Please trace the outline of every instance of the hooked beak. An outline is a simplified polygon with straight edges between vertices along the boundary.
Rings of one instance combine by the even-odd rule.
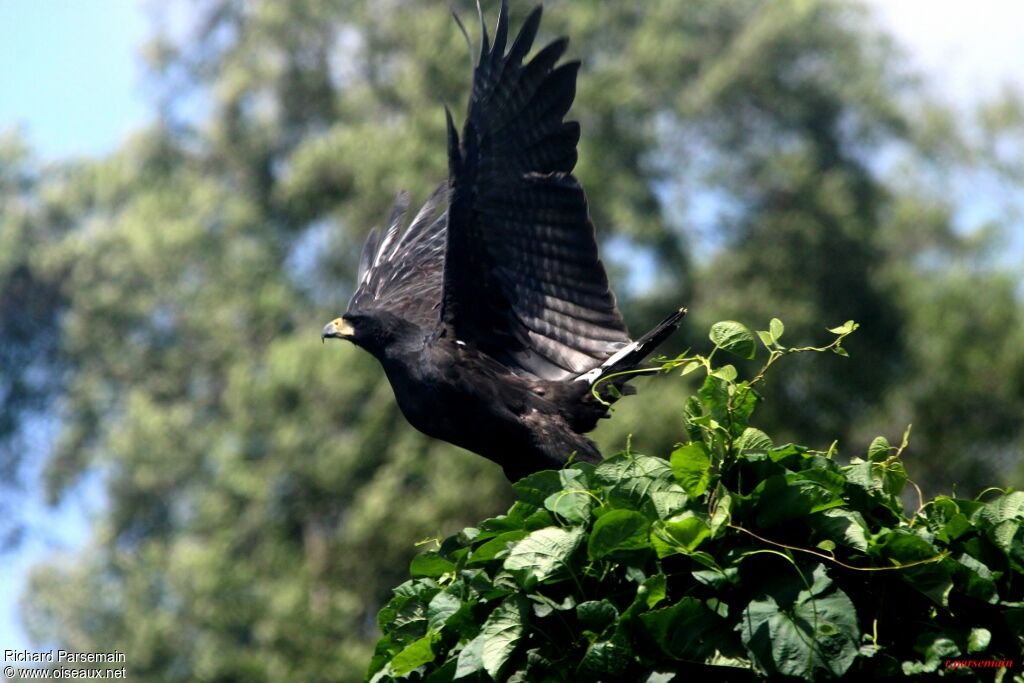
[[[323,329],[321,336],[322,342],[329,338],[345,339],[354,336],[355,330],[348,322],[341,318],[337,318],[326,325]]]

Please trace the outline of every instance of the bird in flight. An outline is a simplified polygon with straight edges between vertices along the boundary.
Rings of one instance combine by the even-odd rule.
[[[449,177],[406,224],[409,196],[400,193],[383,232],[371,231],[361,254],[357,286],[346,313],[324,326],[322,338],[346,339],[374,355],[383,367],[404,417],[418,430],[477,453],[501,465],[510,481],[542,469],[561,468],[571,459],[598,463],[602,455],[586,435],[607,412],[609,403],[628,391],[629,373],[676,329],[686,309],[677,310],[637,341],[630,338],[601,262],[584,191],[572,172],[576,163],[580,124],[563,120],[574,99],[579,61],[558,64],[568,45],[565,38],[551,42],[526,61],[539,27],[542,7],[535,7],[508,48],[508,6],[503,0],[492,44],[481,16],[481,47],[461,139],[446,107]]]

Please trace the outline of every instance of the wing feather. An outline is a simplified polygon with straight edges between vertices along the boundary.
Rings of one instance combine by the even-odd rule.
[[[577,123],[563,121],[575,97],[579,62],[558,63],[568,47],[565,39],[554,40],[526,60],[538,32],[542,10],[539,6],[530,13],[508,51],[508,6],[503,0],[492,44],[482,23],[481,49],[474,72],[471,95],[461,140],[448,112],[449,150],[449,209],[441,320],[460,339],[479,347],[515,371],[549,379],[562,379],[596,367],[630,341],[600,260],[585,195],[574,175],[580,129]]]
[[[445,210],[445,185],[440,185],[424,204],[402,232],[402,225],[409,206],[408,193],[400,193],[391,211],[384,231],[372,230],[364,244],[360,260],[357,288],[349,304],[349,310],[358,311],[384,310],[400,316],[427,330],[434,329],[438,324],[443,281],[447,226],[447,218]]]

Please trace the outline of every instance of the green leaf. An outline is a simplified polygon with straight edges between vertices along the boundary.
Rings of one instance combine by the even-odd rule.
[[[993,525],[1008,521],[1024,521],[1024,491],[1014,491],[986,503],[981,513],[981,517]]]
[[[706,490],[710,481],[711,459],[703,443],[693,442],[677,449],[672,453],[670,461],[673,472],[678,482],[691,498],[695,498],[703,494]]]
[[[617,632],[610,640],[595,642],[589,647],[580,664],[580,669],[590,674],[617,677],[625,671],[634,658],[632,650],[626,637]]]
[[[947,560],[914,566],[902,570],[899,574],[902,580],[916,590],[926,596],[938,606],[949,607],[949,597],[954,587],[952,576]]]
[[[482,531],[497,533],[528,528],[525,521],[542,510],[537,510],[541,505],[534,505],[518,499],[511,507],[506,515],[501,515],[483,520],[479,526]]]
[[[649,547],[648,534],[650,523],[645,515],[630,510],[620,509],[611,511],[601,516],[595,523],[588,544],[588,556],[592,559],[601,559],[616,552],[641,550]]]
[[[756,351],[756,346],[754,336],[747,327],[737,321],[722,321],[714,324],[711,328],[709,336],[716,347],[745,359],[752,359]]]
[[[500,604],[492,613],[485,623],[480,635],[483,641],[481,652],[481,660],[484,668],[491,677],[497,680],[501,669],[511,656],[523,634],[523,622],[520,606],[511,599]]]
[[[671,470],[663,458],[657,458],[639,454],[629,453],[620,453],[606,459],[595,468],[593,475],[596,480],[604,484],[613,486],[623,482],[635,479],[646,479],[651,480],[667,478]]]
[[[397,595],[378,613],[378,625],[382,631],[391,635],[398,641],[405,642],[410,642],[425,635],[427,629],[426,606],[421,598],[416,595]]]
[[[950,543],[974,529],[974,525],[970,522],[956,501],[947,497],[939,496],[933,500],[931,506],[924,509],[921,517],[926,520],[929,529],[936,533],[937,538],[946,543]]]
[[[437,632],[431,632],[405,648],[391,660],[390,666],[393,675],[402,676],[425,664],[435,660],[433,649],[434,644],[439,640],[440,636]]]
[[[996,524],[987,530],[986,534],[992,541],[997,546],[1004,551],[1007,555],[1011,555],[1015,548],[1016,539],[1020,535],[1021,527],[1021,523],[1014,520],[1006,520]]]
[[[637,600],[642,602],[647,608],[652,608],[667,597],[667,577],[663,574],[657,574],[644,580],[637,590]]]
[[[719,591],[737,581],[739,575],[739,571],[737,567],[730,567],[725,569],[711,569],[695,570],[691,572],[694,578],[701,583],[708,586],[717,591]]]
[[[537,507],[543,507],[546,499],[550,496],[563,488],[562,479],[558,471],[550,470],[545,470],[528,475],[511,485],[522,500]]]
[[[578,470],[560,470],[561,488],[548,496],[543,503],[544,507],[563,519],[570,522],[581,523],[589,520],[592,498],[585,485],[580,481],[582,473]]]
[[[513,546],[503,564],[504,569],[510,572],[519,584],[526,589],[531,589],[537,582],[561,579],[568,573],[571,557],[580,544],[584,535],[583,528],[573,528],[568,530],[555,527],[547,527],[531,533]]]
[[[953,588],[951,565],[948,561],[927,562],[941,557],[941,552],[931,543],[913,532],[903,529],[890,529],[881,531],[871,551],[890,561],[896,566],[911,565],[898,573],[901,579],[940,606],[947,606],[949,595]]]
[[[852,320],[848,320],[843,325],[828,329],[828,331],[836,335],[844,335],[849,334],[856,330],[859,326],[859,324]]]
[[[746,382],[741,382],[736,387],[737,391],[732,396],[732,401],[731,430],[733,434],[740,433],[747,427],[747,422],[761,399],[760,395],[754,390],[748,390],[748,386]]]
[[[751,656],[761,670],[770,675],[782,674],[812,680],[823,674],[834,677],[843,676],[857,657],[860,637],[854,605],[843,591],[833,586],[822,563],[812,567],[810,591],[801,578],[792,571],[768,577],[759,594],[744,610],[739,624],[741,638]]]
[[[807,448],[793,444],[786,444],[781,446],[770,448],[768,454],[769,458],[774,462],[781,464],[790,469],[797,470],[801,469],[801,463],[807,456]]]
[[[576,598],[572,595],[566,595],[564,599],[559,603],[538,592],[534,592],[527,595],[530,601],[534,603],[532,606],[533,612],[538,617],[544,618],[557,611],[565,611],[575,609],[576,605]]]
[[[726,364],[715,369],[711,374],[711,376],[721,379],[727,382],[734,382],[738,376],[738,372],[734,366],[730,364]]]
[[[430,601],[427,608],[427,617],[429,628],[434,631],[440,631],[445,624],[460,608],[462,604],[458,597],[443,591],[436,594]]]
[[[660,519],[665,519],[679,512],[687,505],[689,498],[685,492],[679,485],[672,482],[666,490],[655,491],[650,494],[650,499],[657,515]]]
[[[633,453],[620,453],[604,461],[595,470],[594,474],[595,480],[610,486],[637,481],[647,482],[661,480],[671,481],[671,470],[667,462],[662,458]]]
[[[642,683],[671,683],[677,679],[675,672],[652,672]]]
[[[771,318],[769,329],[773,341],[777,342],[783,335],[785,328],[781,320],[777,318]]]
[[[688,511],[667,521],[658,521],[654,523],[651,532],[651,542],[660,558],[677,553],[688,553],[693,551],[710,535],[711,531],[707,524],[693,513]]]
[[[705,380],[698,392],[699,402],[696,406],[697,410],[691,420],[696,421],[709,418],[720,423],[724,422],[729,419],[730,383],[724,379],[710,374]],[[703,424],[707,424],[706,420]]]
[[[699,361],[691,360],[684,364],[680,373],[680,376],[684,376],[691,373],[701,367],[703,366]]]
[[[619,613],[613,603],[607,599],[582,602],[576,608],[577,618],[583,627],[596,633],[600,633],[617,619]]]
[[[774,445],[770,437],[762,431],[756,428],[751,427],[747,427],[740,436],[734,443],[734,447],[741,453],[752,451],[760,452],[770,450]]]
[[[658,516],[668,516],[685,504],[685,492],[675,483],[669,463],[664,459],[635,454],[619,454],[605,461],[595,469],[594,480],[611,486],[606,493],[608,502],[613,507],[623,507],[653,513]],[[672,512],[664,513],[671,508]]]
[[[483,671],[484,667],[482,655],[484,642],[485,639],[482,633],[467,643],[460,652],[458,657],[456,670],[454,678],[457,679],[472,675],[477,673]]]
[[[720,617],[706,607],[700,600],[690,597],[684,597],[675,605],[641,614],[639,618],[646,632],[665,654],[676,659],[700,660],[712,653],[715,643],[719,636],[717,630],[721,623]]]
[[[881,549],[882,556],[893,561],[897,565],[909,564],[933,558],[940,554],[939,550],[927,540],[909,530],[897,528],[880,531],[877,547]]]
[[[868,460],[872,462],[883,462],[889,457],[891,452],[888,440],[883,436],[878,436],[870,443],[868,450]]]
[[[727,526],[732,520],[733,497],[723,486],[719,485],[717,497],[717,502],[713,511],[709,525],[712,536],[716,538],[720,537],[726,532]]]
[[[436,578],[454,571],[456,566],[449,560],[441,556],[435,551],[426,551],[414,557],[410,565],[410,574],[414,577],[425,577]]]
[[[988,566],[970,555],[963,553],[955,557],[957,564],[952,572],[957,586],[967,595],[973,598],[994,604],[998,602],[999,596],[994,574]]]
[[[858,487],[864,489],[871,497],[876,499],[898,515],[902,516],[904,512],[900,495],[907,480],[906,472],[900,462],[894,462],[884,465],[854,458],[849,466],[843,468],[847,481],[847,488]]]
[[[756,503],[757,517],[758,524],[763,527],[770,527],[786,521],[799,518],[834,507],[842,506],[844,502],[838,493],[832,490],[831,485],[810,479],[811,473],[799,473],[789,472],[783,475],[773,475],[763,480],[750,495],[750,499]]]
[[[776,343],[769,331],[758,330],[756,333],[761,342],[763,346],[770,351],[776,349]]]
[[[890,463],[884,467],[882,474],[882,480],[883,490],[895,501],[899,499],[908,480],[908,476],[902,463],[898,461]],[[902,510],[902,503],[900,503],[900,510]]]
[[[967,649],[968,653],[975,653],[982,652],[987,649],[991,641],[992,633],[987,629],[979,627],[977,628],[972,628],[969,634],[967,642]]]
[[[861,513],[837,507],[810,515],[807,519],[809,526],[819,534],[833,541],[856,549],[862,552],[866,552],[868,548],[867,533],[868,527]]]
[[[508,551],[511,544],[518,541],[527,536],[529,532],[524,529],[517,529],[500,534],[473,550],[466,563],[468,566],[480,565],[495,559],[499,555]]]

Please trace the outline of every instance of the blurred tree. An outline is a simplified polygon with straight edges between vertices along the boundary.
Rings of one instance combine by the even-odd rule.
[[[57,220],[41,221],[37,203],[40,183],[40,172],[28,149],[16,133],[0,135],[0,495],[0,553],[16,545],[25,530],[20,514],[24,481],[32,476],[24,470],[30,465],[22,455],[29,449],[39,450],[39,443],[31,433],[45,429],[62,385],[62,367],[59,356],[59,315],[63,299],[58,279],[46,268],[40,257],[45,247],[59,239],[68,225]]]
[[[36,179],[19,152],[0,156],[0,193],[24,211],[3,212],[4,354],[4,388],[23,382],[22,395],[59,397],[60,432],[45,471],[54,499],[89,472],[101,473],[109,500],[83,555],[38,569],[24,601],[26,617],[39,640],[86,650],[125,649],[134,680],[357,680],[367,664],[378,603],[406,573],[414,541],[463,527],[508,505],[508,488],[495,466],[410,431],[397,413],[387,383],[366,355],[317,344],[320,326],[345,306],[361,238],[403,186],[421,199],[445,173],[443,105],[464,103],[470,70],[463,39],[442,7],[416,0],[198,1],[188,7],[191,24],[182,34],[159,32],[148,50],[158,102],[159,122],[107,159],[69,165]],[[1024,375],[1020,293],[1009,273],[994,270],[981,245],[953,227],[953,206],[905,180],[918,171],[877,161],[887,155],[931,171],[969,163],[970,145],[954,125],[936,133],[943,116],[916,117],[914,107],[932,106],[901,71],[899,57],[858,6],[841,0],[702,2],[651,1],[640,5],[549,2],[543,32],[572,35],[574,53],[585,61],[575,113],[584,129],[579,170],[633,329],[640,329],[668,306],[688,304],[698,331],[720,316],[762,325],[774,314],[787,321],[787,338],[812,338],[816,327],[855,317],[864,327],[850,342],[852,360],[810,360],[773,392],[772,432],[799,433],[802,441],[862,442],[880,427],[891,437],[915,421],[912,474],[944,487],[999,483],[993,464],[1020,452]],[[679,383],[648,380],[599,432],[606,451],[618,449],[631,431],[640,450],[665,455],[678,435]],[[35,387],[27,358],[60,381]],[[17,432],[16,393],[5,389],[5,412]],[[11,286],[18,272],[30,273],[28,289]],[[24,330],[18,309],[38,311]],[[984,436],[985,454],[964,450]],[[474,16],[470,2],[458,2],[463,17]],[[513,4],[513,25],[529,8]],[[703,343],[683,333],[678,345]],[[29,299],[6,305],[21,290]]]

